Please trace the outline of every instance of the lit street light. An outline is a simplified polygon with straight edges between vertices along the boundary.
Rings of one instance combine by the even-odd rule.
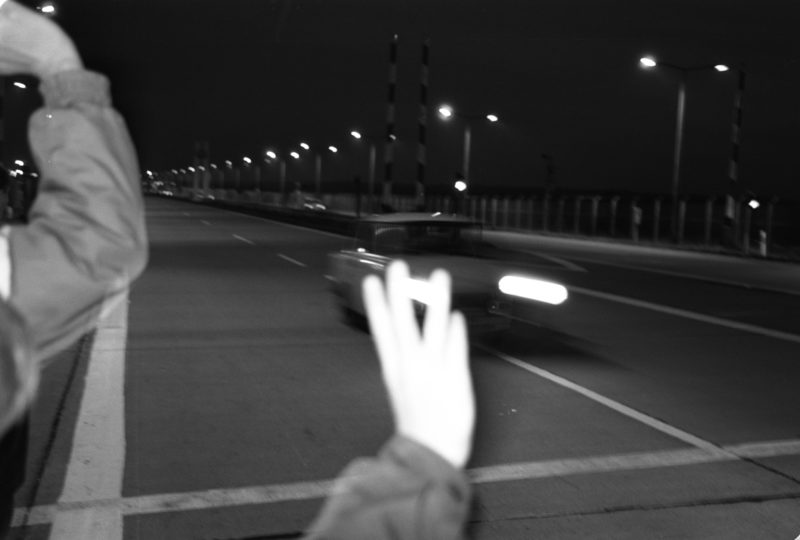
[[[485,119],[492,123],[499,122],[499,118],[496,114],[476,115],[457,113],[449,105],[444,105],[438,108],[439,115],[446,121],[455,116],[464,119],[464,133],[462,174],[465,180],[470,180],[470,173],[471,135],[471,120],[476,119]]]
[[[461,192],[464,192],[467,188],[467,183],[462,180],[458,180],[454,183],[454,187],[457,191]]]
[[[19,81],[14,81],[13,85],[18,88],[23,89],[27,89],[27,85]]]
[[[50,2],[45,2],[36,7],[37,10],[46,15],[50,16],[54,16],[56,13],[56,8],[54,4]]]
[[[368,180],[367,203],[368,212],[373,213],[374,195],[374,187],[376,172],[376,147],[377,139],[373,137],[367,137],[357,130],[350,131],[352,137],[358,140],[365,139],[370,143],[369,150]]]
[[[673,240],[678,240],[678,198],[680,179],[680,172],[684,126],[686,94],[686,85],[689,72],[713,69],[719,72],[728,71],[727,65],[720,64],[709,66],[685,67],[666,62],[658,61],[649,56],[640,58],[640,64],[646,69],[651,69],[657,67],[664,67],[678,71],[681,76],[678,91],[677,111],[672,184],[672,234]]]

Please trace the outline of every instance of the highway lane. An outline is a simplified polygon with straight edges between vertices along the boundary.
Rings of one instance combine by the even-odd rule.
[[[795,537],[800,531],[800,397],[796,394],[798,342],[757,332],[754,327],[797,335],[797,297],[612,266],[619,256],[593,263],[587,254],[538,245],[529,263],[573,286],[572,299],[545,330],[519,326],[501,341],[473,346],[472,361],[479,415],[471,469],[477,493],[472,531],[475,538],[649,538],[716,538]],[[125,538],[237,538],[279,535],[301,530],[314,514],[330,481],[353,456],[373,454],[391,431],[390,417],[369,336],[342,324],[326,289],[325,253],[349,244],[348,239],[212,208],[150,198],[147,213],[152,246],[151,266],[131,293],[125,365],[125,456],[119,502]],[[48,513],[60,492],[68,451],[52,454],[36,505],[41,512],[29,520],[28,537],[48,537]],[[76,422],[71,412],[62,423],[56,446],[69,447]],[[83,389],[78,383],[70,395],[73,410]],[[625,258],[638,265],[643,254],[632,251]],[[726,321],[751,325],[743,329],[719,324]],[[38,447],[46,430],[42,426],[34,439]],[[48,378],[54,388],[65,377]],[[675,272],[696,270],[675,264]]]

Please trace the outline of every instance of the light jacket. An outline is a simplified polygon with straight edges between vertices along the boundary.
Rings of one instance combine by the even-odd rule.
[[[407,437],[397,435],[383,447],[377,458],[359,458],[348,466],[337,481],[334,491],[309,529],[308,540],[456,540],[464,538],[464,530],[470,508],[471,490],[465,475],[437,453]]]
[[[124,290],[143,270],[147,259],[147,239],[137,158],[124,121],[111,106],[108,81],[101,74],[81,70],[60,73],[42,82],[40,89],[44,98],[44,107],[34,113],[29,123],[29,141],[40,176],[39,189],[26,225],[3,227],[0,236],[0,294],[22,315],[31,331],[34,357],[40,361],[69,345],[96,324],[104,299]]]
[[[0,302],[4,302],[0,337],[7,345],[25,335],[24,353],[7,346],[0,354],[0,434],[23,412],[30,402],[43,361],[69,345],[96,325],[105,301],[124,292],[131,281],[141,273],[147,261],[147,240],[137,158],[124,122],[111,105],[108,80],[102,75],[83,70],[61,72],[43,81],[40,88],[45,106],[35,112],[29,121],[29,141],[40,177],[38,194],[31,208],[27,224],[0,228]],[[23,329],[13,328],[12,321],[19,321]]]

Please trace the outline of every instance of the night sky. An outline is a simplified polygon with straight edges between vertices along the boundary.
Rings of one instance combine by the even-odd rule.
[[[434,112],[441,102],[469,114],[496,113],[500,123],[473,123],[471,185],[477,189],[500,186],[541,189],[546,175],[542,152],[554,156],[556,185],[570,190],[670,192],[679,74],[664,68],[643,70],[637,60],[645,54],[679,65],[744,64],[747,74],[741,141],[740,187],[764,196],[800,199],[800,31],[800,7],[793,0],[394,0],[60,0],[58,20],[74,38],[88,66],[111,76],[115,103],[128,121],[144,168],[156,170],[191,165],[194,141],[209,140],[212,162],[260,155],[266,147],[289,148],[303,139],[313,145],[337,144],[343,151],[323,166],[326,180],[349,180],[356,172],[365,176],[366,152],[347,137],[353,127],[381,137],[385,130],[389,43],[393,33],[399,34],[396,185],[412,187],[415,180],[420,53],[424,36],[430,36],[430,67],[427,182],[429,186],[449,184],[461,167],[462,125],[442,122]],[[689,75],[681,192],[688,194],[723,194],[726,188],[737,71],[721,72],[697,71]],[[311,158],[291,169],[290,175],[311,181]]]

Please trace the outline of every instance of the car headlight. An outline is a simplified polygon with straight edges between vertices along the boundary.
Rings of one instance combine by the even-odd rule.
[[[554,305],[558,305],[564,302],[568,297],[567,289],[563,286],[553,282],[520,276],[508,275],[501,278],[498,283],[500,291],[509,295],[538,301]]]

